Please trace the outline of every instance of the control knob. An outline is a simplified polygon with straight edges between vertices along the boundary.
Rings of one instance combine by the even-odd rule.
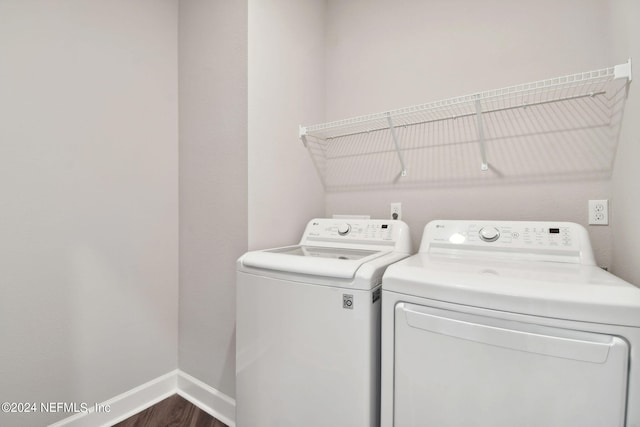
[[[496,241],[500,237],[500,233],[498,229],[494,227],[483,227],[479,232],[479,236],[483,241],[488,242],[492,242]]]
[[[339,235],[341,235],[343,236],[348,234],[351,230],[350,224],[344,223],[337,226],[339,227],[337,228]]]

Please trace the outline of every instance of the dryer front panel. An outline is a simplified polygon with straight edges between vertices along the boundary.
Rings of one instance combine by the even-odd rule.
[[[441,426],[559,426],[624,426],[628,370],[629,346],[625,340],[615,336],[556,328],[399,302],[395,307],[394,384],[394,425],[403,427],[432,425]]]

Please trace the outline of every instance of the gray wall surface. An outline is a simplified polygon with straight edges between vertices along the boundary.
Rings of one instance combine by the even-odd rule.
[[[179,26],[180,172],[180,277],[179,368],[231,397],[235,395],[235,260],[247,250],[247,3],[203,0],[186,0],[180,2]]]
[[[640,210],[640,85],[638,84],[640,76],[638,62],[640,58],[640,28],[637,23],[640,16],[640,2],[633,0],[613,0],[612,26],[615,30],[613,48],[618,57],[633,57],[635,75],[629,91],[623,124],[612,181],[613,188],[610,212],[613,246],[613,255],[612,272],[640,287],[640,265],[638,261],[640,253],[640,225],[638,221]]]
[[[104,1],[62,0],[6,1],[0,1],[0,347],[0,401],[22,402],[102,402],[177,368],[178,321],[178,245],[177,0]],[[66,417],[69,413],[0,414],[0,426],[45,425]]]
[[[325,0],[249,0],[249,63],[248,76],[249,92],[248,143],[249,203],[248,242],[250,250],[294,244],[298,242],[306,224],[311,218],[324,216],[324,192],[308,153],[298,138],[298,126],[324,122],[324,22]]]

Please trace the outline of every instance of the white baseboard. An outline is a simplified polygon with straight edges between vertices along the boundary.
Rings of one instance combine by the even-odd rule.
[[[89,407],[89,411],[76,414],[50,425],[49,427],[93,427],[98,426],[109,427],[116,423],[120,422],[174,394],[178,394],[203,410],[231,427],[235,427],[235,400],[191,376],[179,370],[175,370],[99,404],[95,407]]]
[[[235,427],[235,400],[195,378],[179,370],[177,382],[178,394],[198,407],[229,426],[230,427]]]

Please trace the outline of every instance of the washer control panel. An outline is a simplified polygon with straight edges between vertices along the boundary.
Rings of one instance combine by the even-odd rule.
[[[307,225],[300,244],[311,246],[334,247],[361,249],[380,249],[407,252],[411,252],[411,241],[407,224],[401,221],[395,220],[360,219],[338,219],[318,218],[310,221]]]
[[[440,220],[430,222],[425,228],[420,248],[420,252],[463,250],[490,253],[502,253],[502,257],[509,257],[509,253],[520,254],[531,253],[543,259],[547,255],[549,260],[555,260],[554,257],[585,257],[589,260],[594,259],[587,231],[581,225],[568,222],[493,221],[472,221]]]
[[[312,221],[305,232],[305,236],[316,238],[345,238],[345,240],[355,239],[364,240],[381,240],[392,241],[394,237],[394,221],[387,221],[371,220],[361,221],[355,220],[344,221],[336,220],[329,222],[317,220]]]

